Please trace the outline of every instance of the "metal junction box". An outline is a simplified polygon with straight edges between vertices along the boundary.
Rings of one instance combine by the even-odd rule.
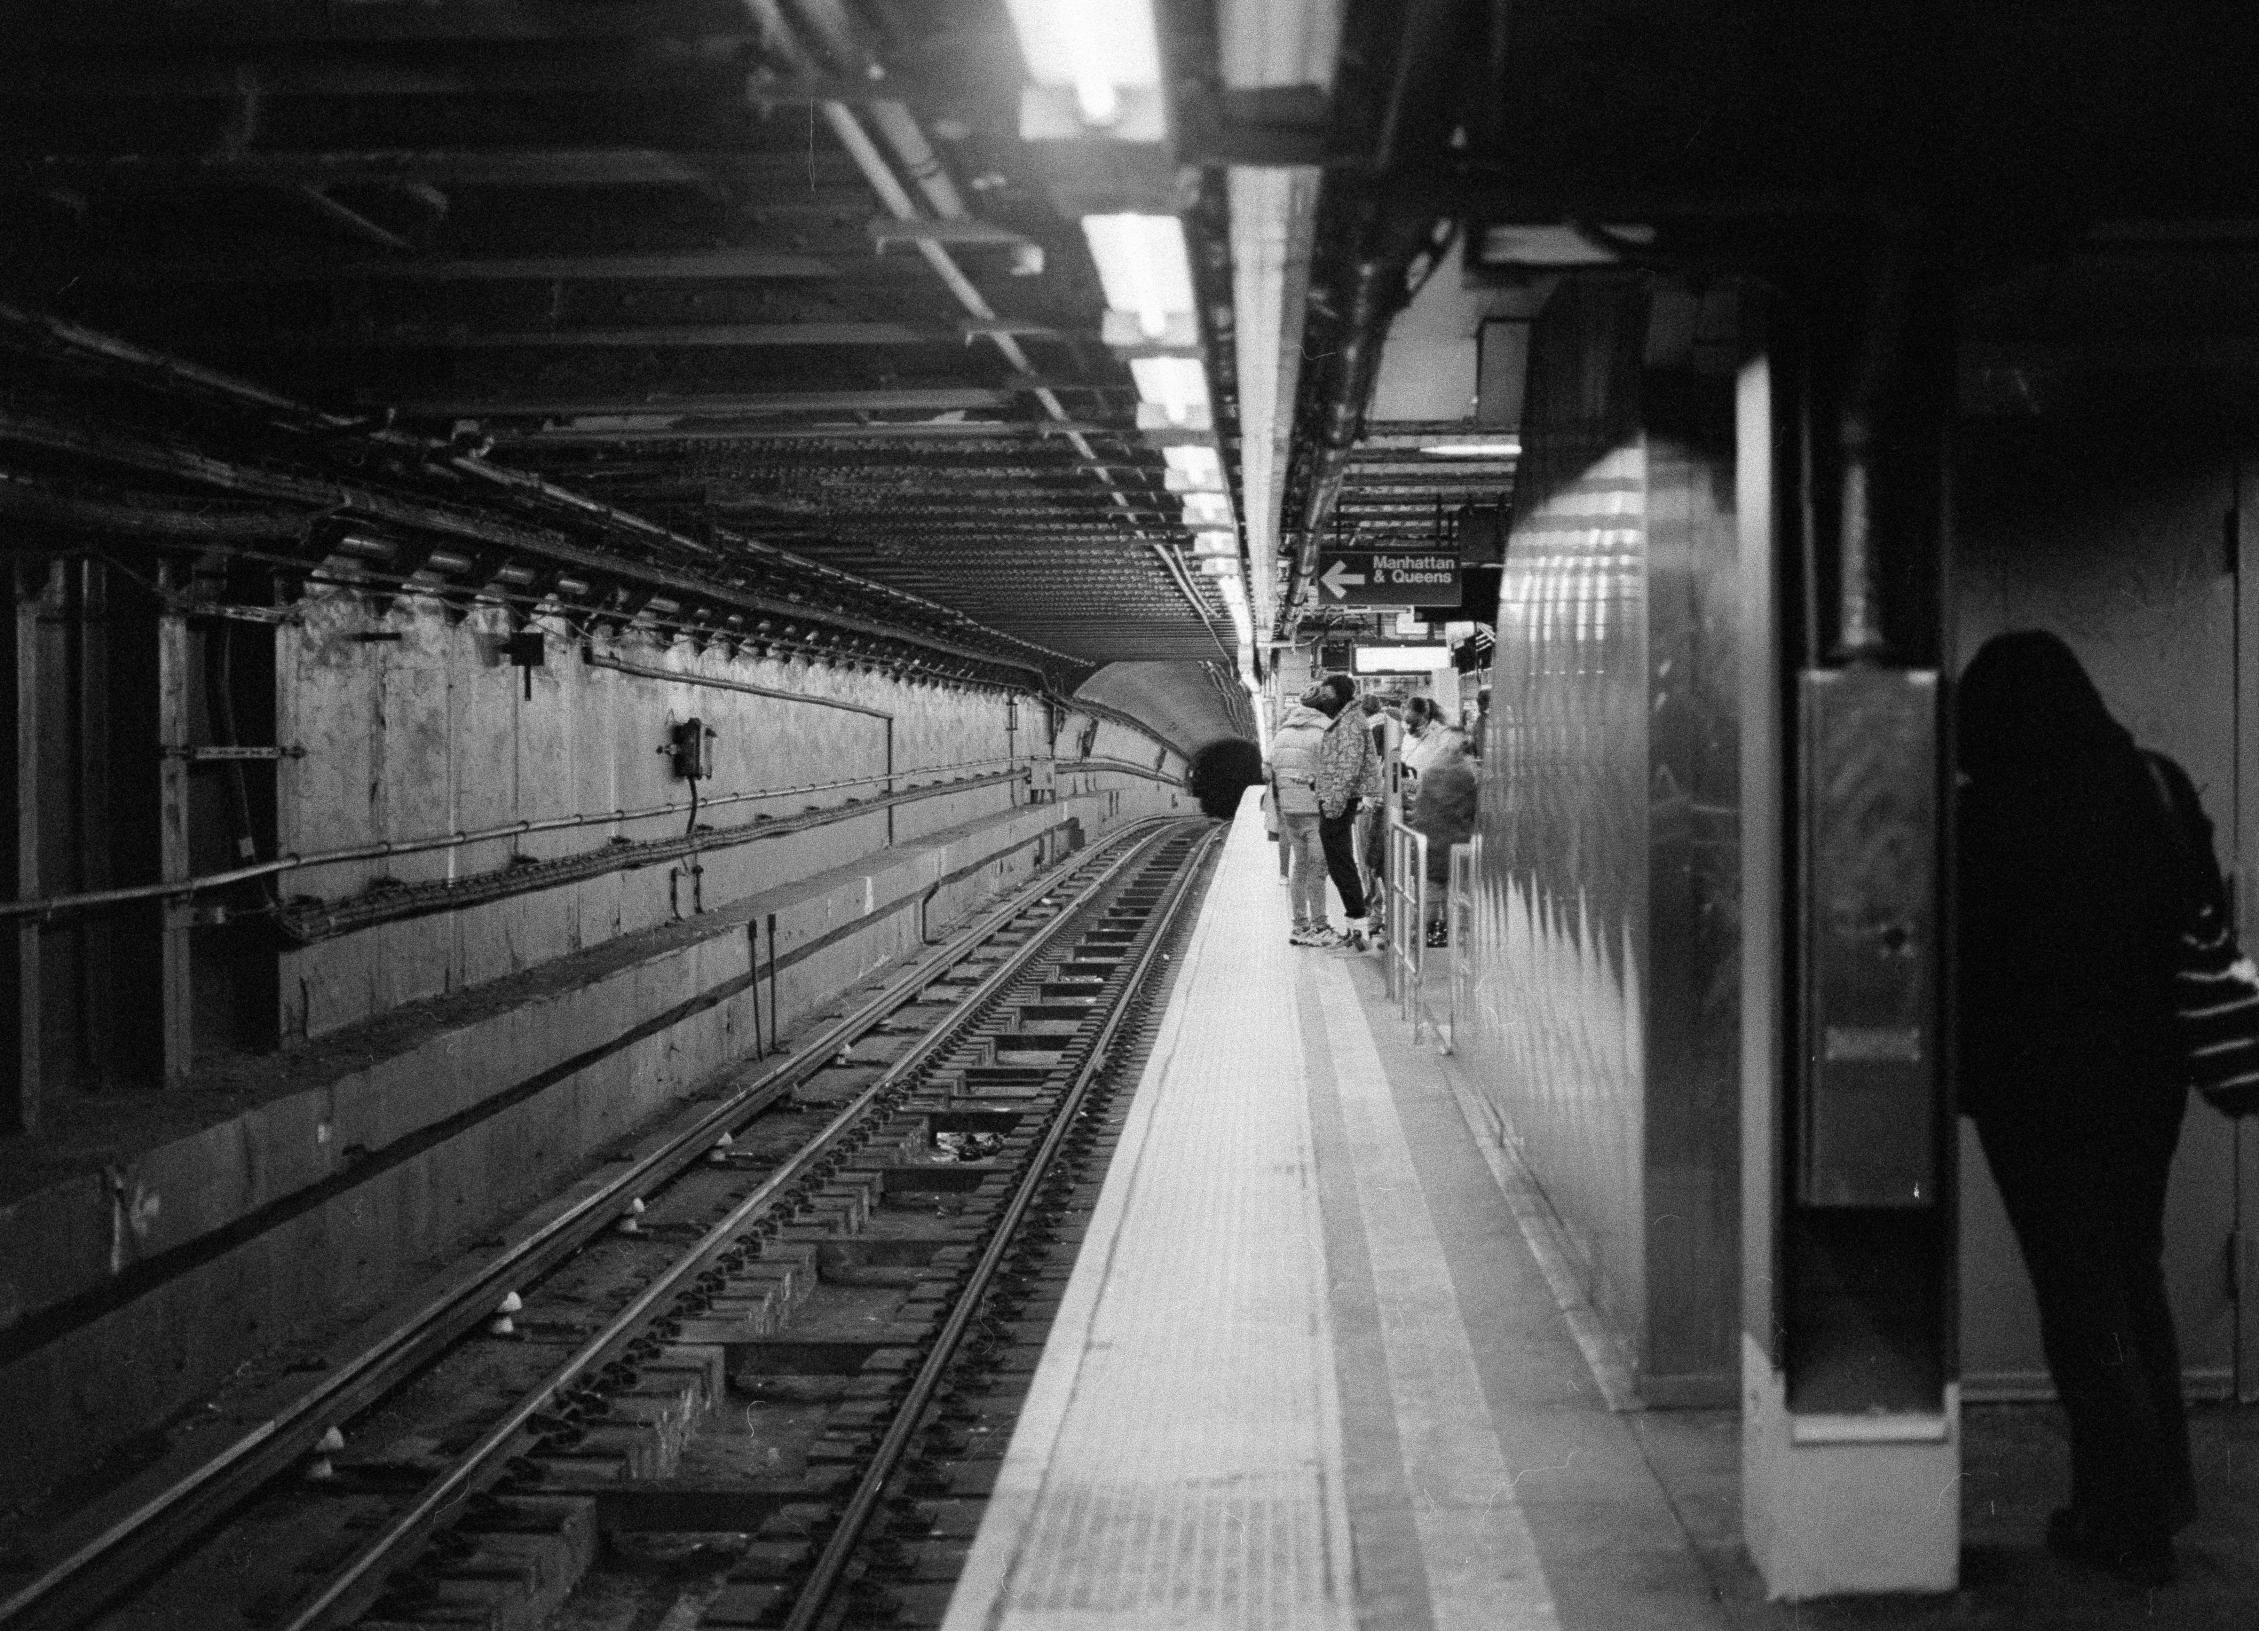
[[[1796,1200],[1812,1207],[1926,1207],[1938,1202],[1939,1061],[1938,675],[1858,664],[1843,669],[1806,671],[1800,678],[1805,926],[1801,960],[1802,1064],[1794,1123],[1797,1135]]]

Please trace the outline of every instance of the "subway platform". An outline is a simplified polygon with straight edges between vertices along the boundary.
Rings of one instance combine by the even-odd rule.
[[[1430,1628],[1440,1631],[1770,1631],[1777,1627],[2248,1627],[2259,1623],[2259,1440],[2248,1411],[2200,1410],[2194,1421],[2204,1517],[2182,1540],[2182,1582],[2147,1593],[2049,1557],[2038,1538],[2066,1480],[2062,1432],[2046,1406],[1971,1407],[1960,1484],[1938,1496],[1963,1503],[1963,1588],[1946,1596],[1771,1603],[1740,1545],[1740,1424],[1732,1411],[1643,1410],[1576,1297],[1540,1195],[1506,1150],[1472,1132],[1456,1062],[1412,1041],[1384,994],[1378,958],[1288,947],[1286,894],[1250,792],[1231,832],[1041,1365],[946,1622],[950,1631],[1181,1627]]]

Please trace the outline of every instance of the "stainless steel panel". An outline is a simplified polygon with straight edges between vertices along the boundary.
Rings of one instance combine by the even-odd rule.
[[[1650,372],[1643,395],[1648,428],[1647,765],[1649,964],[1645,1098],[1647,1251],[1650,1292],[1643,1390],[1657,1403],[1684,1386],[1687,1402],[1717,1402],[1717,1381],[1738,1366],[1741,997],[1740,740],[1741,591],[1738,526],[1733,495],[1733,380],[1722,375]]]
[[[1518,514],[1504,572],[1482,805],[1473,1009],[1466,1052],[1569,1235],[1588,1294],[1616,1328],[1635,1342],[1646,1330],[1644,1058],[1646,919],[1646,634],[1644,553],[1645,447],[1635,438],[1628,446],[1592,448],[1549,499]]]
[[[1736,1358],[1739,1205],[1738,540],[1733,514],[1731,378],[1642,368],[1647,294],[1620,286],[1556,298],[1536,324],[1515,519],[1503,571],[1467,988],[1456,1037],[1505,1137],[1514,1140],[1569,1235],[1584,1289],[1625,1343],[1651,1398],[1677,1403],[1730,1398]]]

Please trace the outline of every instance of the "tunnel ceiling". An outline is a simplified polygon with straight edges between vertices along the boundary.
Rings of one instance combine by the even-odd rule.
[[[1234,737],[1253,740],[1256,734],[1246,691],[1224,665],[1175,662],[1116,662],[1101,669],[1076,689],[1075,697],[1109,707],[1138,719],[1188,758],[1215,740]]]
[[[1157,434],[1140,430],[1131,370],[1102,332],[1106,302],[1075,217],[1148,185],[1106,172],[1107,156],[1049,154],[1018,140],[1019,57],[1001,0],[937,0],[925,5],[658,0],[654,4],[277,6],[245,3],[119,9],[112,36],[78,7],[20,7],[0,88],[0,180],[12,226],[0,275],[11,300],[249,379],[325,410],[452,442],[459,451],[539,475],[727,552],[737,540],[780,547],[936,600],[1081,664],[1228,657],[1225,606],[1196,572]]]

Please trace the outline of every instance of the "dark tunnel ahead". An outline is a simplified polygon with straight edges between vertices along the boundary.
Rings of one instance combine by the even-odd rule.
[[[1191,761],[1189,785],[1205,814],[1217,818],[1230,818],[1235,812],[1244,789],[1263,780],[1261,754],[1256,744],[1238,736],[1214,740],[1196,751]]]

